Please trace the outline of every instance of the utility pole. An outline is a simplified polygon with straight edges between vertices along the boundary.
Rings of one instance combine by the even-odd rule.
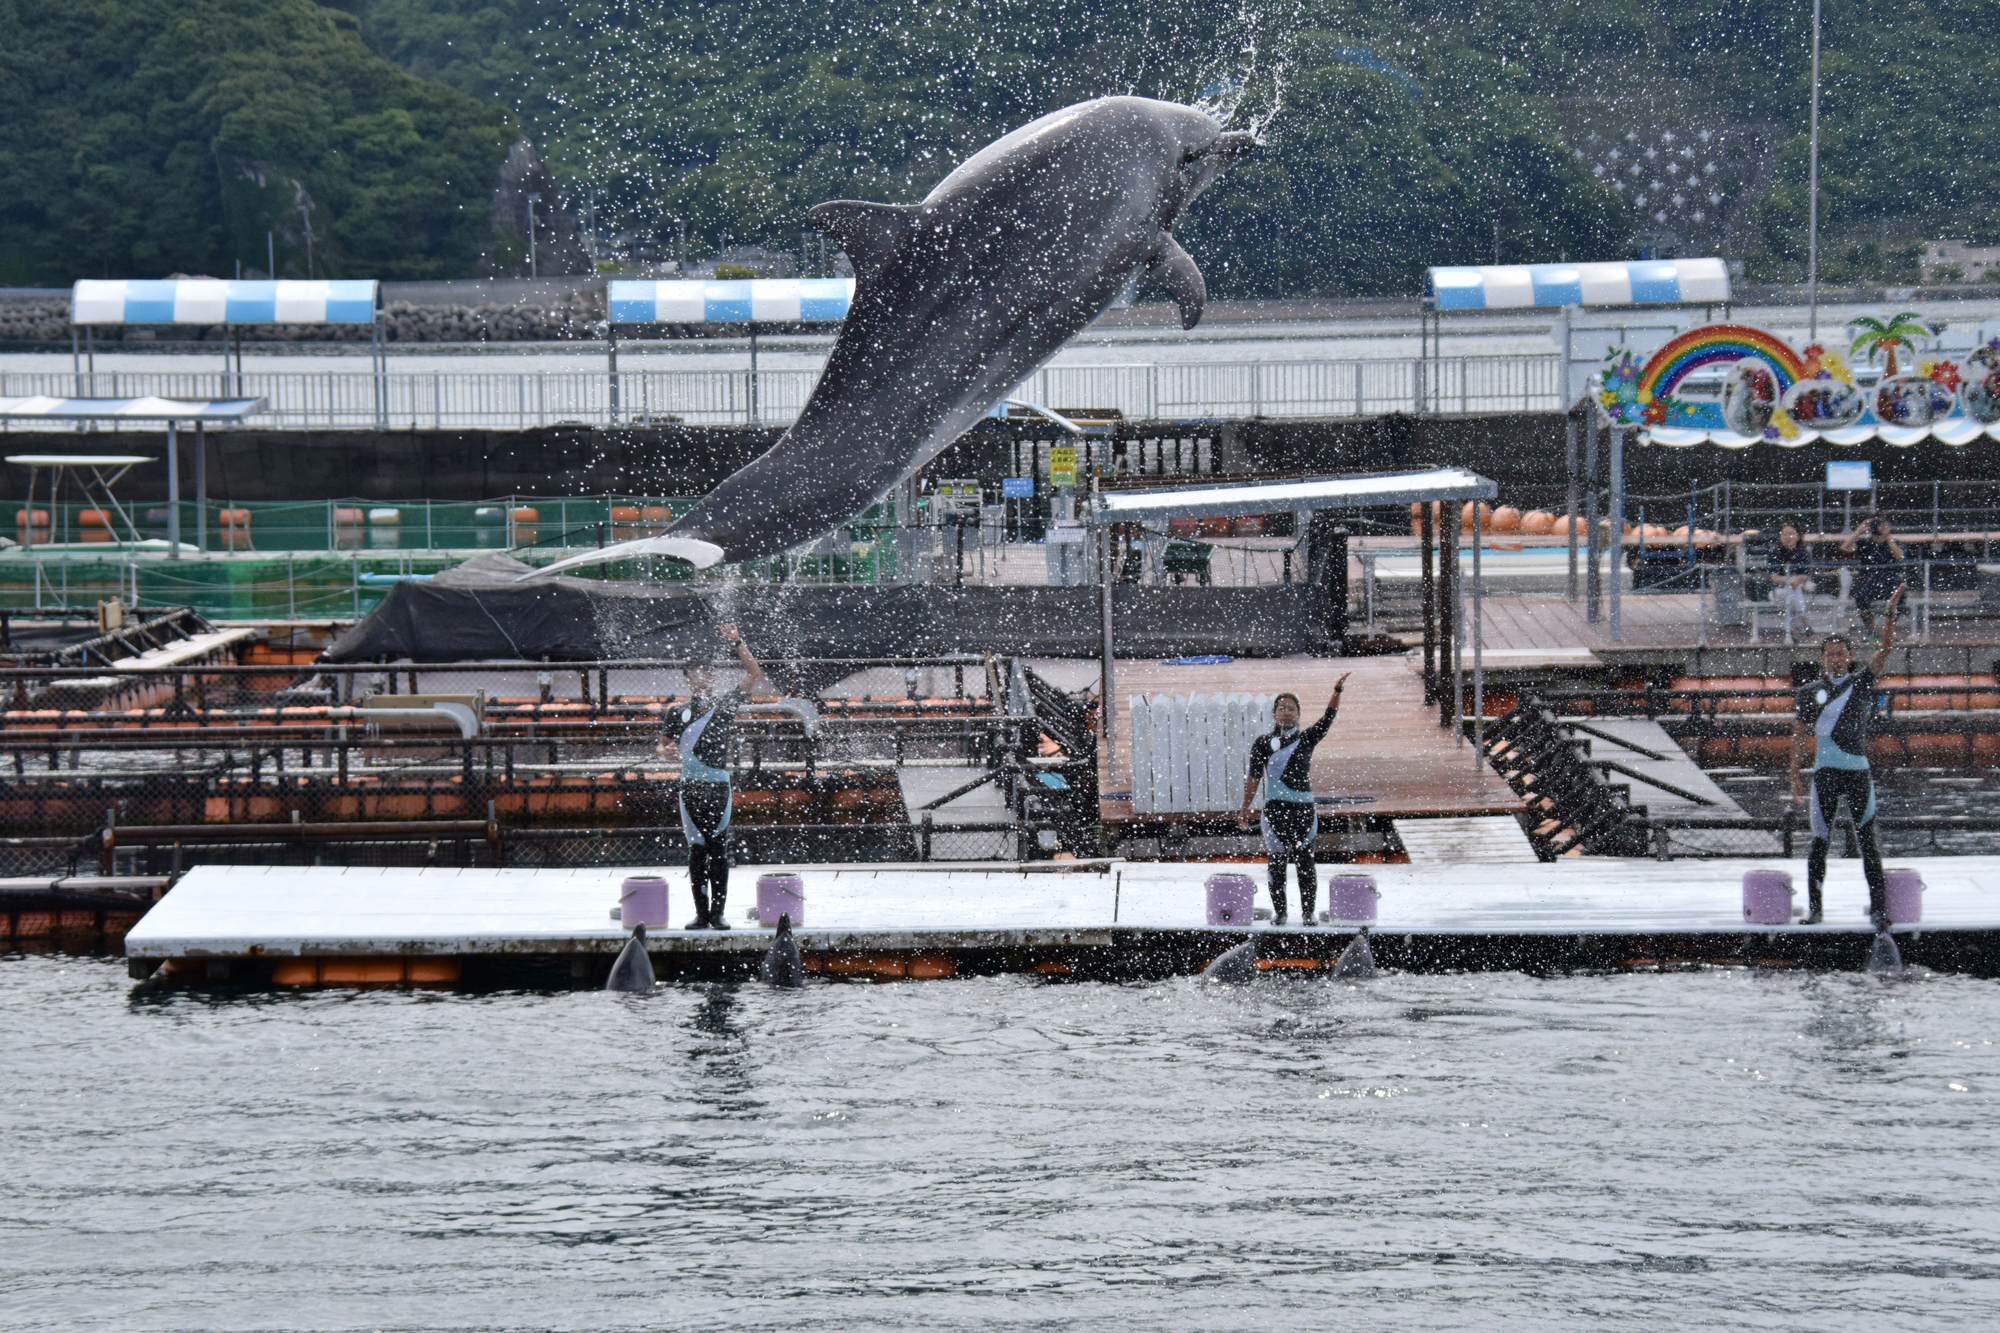
[[[526,196],[528,208],[528,235],[530,254],[530,279],[538,277],[536,238],[537,223],[536,216],[536,206],[541,200],[539,193],[530,193]]]
[[[1818,285],[1817,248],[1819,136],[1821,29],[1821,0],[1814,0],[1811,60],[1811,100],[1809,142],[1809,248],[1808,263],[1809,341],[1817,341],[1817,291]]]
[[[302,198],[297,207],[301,215],[305,241],[308,272],[308,280],[312,280],[314,267],[312,242],[313,238],[310,223],[310,202]]]

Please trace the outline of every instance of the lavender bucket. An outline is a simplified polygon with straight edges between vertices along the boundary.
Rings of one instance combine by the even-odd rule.
[[[804,926],[804,900],[802,878],[792,874],[768,874],[759,876],[757,883],[757,918],[761,926],[776,926],[781,916],[789,914],[793,927]]]
[[[624,880],[621,887],[620,904],[620,921],[627,928],[642,924],[650,928],[663,928],[668,925],[669,897],[669,881],[657,876],[634,876]]]
[[[1255,883],[1248,875],[1236,873],[1217,873],[1206,879],[1206,920],[1208,925],[1243,927],[1251,925],[1254,919]]]
[[[1792,921],[1794,889],[1791,874],[1782,871],[1755,870],[1744,873],[1742,883],[1742,908],[1744,921],[1751,924],[1788,924]]]
[[[1376,919],[1379,893],[1374,877],[1367,875],[1350,874],[1331,876],[1328,887],[1328,913],[1330,921],[1351,922],[1371,922]]]
[[[1920,873],[1910,869],[1890,869],[1885,872],[1887,908],[1891,921],[1895,923],[1919,923],[1922,918],[1922,898],[1924,886]]]

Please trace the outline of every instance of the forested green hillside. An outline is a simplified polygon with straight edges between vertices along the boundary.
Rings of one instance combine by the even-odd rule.
[[[492,235],[490,194],[498,165],[516,132],[507,107],[417,76],[368,49],[357,17],[306,0],[0,0],[0,285],[61,284],[83,276],[156,276],[175,271],[229,275],[241,263],[263,269],[272,232],[282,276],[306,276],[306,227],[311,228],[314,274],[422,278],[471,272]]]
[[[1267,0],[1238,8],[1183,0],[847,0],[337,0],[85,0],[45,7],[0,2],[0,283],[261,266],[265,230],[279,232],[281,270],[304,272],[299,200],[310,199],[316,270],[396,277],[472,273],[495,248],[488,197],[506,144],[525,132],[552,164],[574,214],[592,203],[602,232],[686,230],[696,255],[728,239],[795,249],[805,208],[827,197],[915,200],[970,149],[1046,110],[1102,92],[1239,101],[1238,120],[1267,120],[1268,150],[1234,170],[1182,224],[1217,296],[1415,291],[1424,264],[1617,256],[1636,232],[1675,226],[1773,280],[1796,277],[1802,257],[1809,5],[1792,0],[1512,0],[1466,7],[1419,0]],[[1938,0],[1920,9],[1826,0],[1824,247],[1826,277],[1913,281],[1913,244],[1933,235],[2000,241],[2000,0]]]

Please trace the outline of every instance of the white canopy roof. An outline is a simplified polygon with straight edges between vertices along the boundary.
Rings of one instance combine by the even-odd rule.
[[[1933,441],[1951,446],[1963,446],[1987,440],[2000,441],[2000,423],[1986,425],[1967,418],[1956,417],[1921,427],[1898,427],[1873,424],[1823,432],[1802,431],[1790,439],[1773,439],[1738,434],[1724,430],[1653,427],[1641,429],[1642,442],[1668,447],[1685,448],[1706,443],[1733,450],[1762,445],[1784,448],[1795,448],[1821,442],[1850,447],[1880,440],[1900,448]]]
[[[1088,520],[1099,524],[1179,517],[1222,516],[1325,509],[1344,509],[1434,501],[1490,499],[1497,495],[1497,483],[1464,468],[1439,468],[1420,471],[1314,478],[1106,492],[1097,497]]]
[[[180,400],[157,397],[119,398],[61,398],[49,396],[0,397],[0,419],[84,420],[235,421],[264,411],[268,400],[261,398],[210,400]]]

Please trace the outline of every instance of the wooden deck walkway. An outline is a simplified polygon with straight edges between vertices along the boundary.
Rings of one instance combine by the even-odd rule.
[[[1337,679],[1351,671],[1339,716],[1327,740],[1317,748],[1313,770],[1314,789],[1319,795],[1372,799],[1321,807],[1321,813],[1410,817],[1512,813],[1521,802],[1491,770],[1475,763],[1471,745],[1456,745],[1451,732],[1439,726],[1437,710],[1422,702],[1422,680],[1400,656],[1345,659],[1240,659],[1223,665],[1171,666],[1155,660],[1119,660],[1114,683],[1117,732],[1114,767],[1099,772],[1104,819],[1130,820],[1130,702],[1135,694],[1297,693],[1308,722],[1318,717]]]

